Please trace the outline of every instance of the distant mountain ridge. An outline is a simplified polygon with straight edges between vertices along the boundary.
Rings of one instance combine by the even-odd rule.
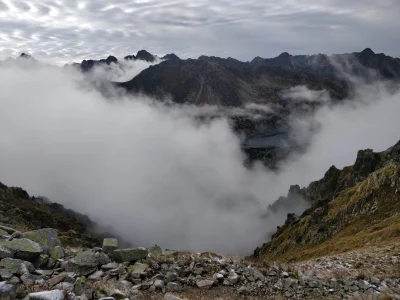
[[[128,55],[124,57],[124,61],[134,60],[132,61],[140,60],[152,63],[153,62],[157,61],[157,59],[166,60],[179,60],[180,58],[176,55],[172,53],[164,56],[160,58],[157,56],[152,54],[145,50],[139,50],[136,55]],[[92,70],[95,66],[108,65],[113,64],[111,63],[117,64],[119,63],[118,59],[114,56],[109,56],[105,59],[95,60],[90,59],[88,60],[84,60],[80,63],[75,63],[71,65],[79,68],[83,72],[88,72]]]
[[[311,55],[291,55],[286,52],[274,58],[268,59],[257,57],[250,62],[244,62],[231,58],[222,58],[211,56],[201,56],[197,59],[175,60],[164,61],[145,70],[128,82],[117,84],[131,92],[140,92],[161,99],[169,98],[173,101],[179,103],[189,103],[199,105],[207,104],[225,106],[242,106],[251,102],[263,104],[282,102],[282,92],[292,87],[302,85],[312,90],[326,90],[334,101],[340,100],[350,96],[355,79],[367,82],[381,79],[388,80],[400,80],[400,59],[391,57],[384,54],[376,54],[368,48],[358,53],[336,54],[329,56],[323,54]]]

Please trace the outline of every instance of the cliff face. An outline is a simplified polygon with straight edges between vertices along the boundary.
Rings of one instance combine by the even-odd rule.
[[[285,224],[272,236],[271,240],[255,250],[254,255],[258,258],[283,260],[287,261],[300,260],[337,253],[369,245],[379,244],[395,240],[400,240],[400,142],[382,153],[374,153],[371,149],[359,151],[355,165],[339,170],[333,166],[328,170],[323,179],[312,183],[306,188],[294,190],[298,195],[310,203],[311,207],[299,217],[293,214],[289,214]],[[279,199],[275,205],[283,205],[289,201],[290,197]]]

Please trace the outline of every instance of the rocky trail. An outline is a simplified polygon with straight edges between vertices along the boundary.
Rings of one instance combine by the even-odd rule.
[[[399,266],[400,252],[398,245],[385,246],[294,264],[283,264],[258,261],[254,263],[250,259],[227,257],[212,253],[199,253],[179,252],[171,250],[162,251],[160,247],[120,249],[116,238],[104,239],[102,246],[86,249],[62,246],[56,229],[40,229],[22,233],[10,227],[0,226],[0,299],[48,300],[125,299],[135,300],[144,299],[163,299],[168,300],[191,299],[400,299],[400,291]]]

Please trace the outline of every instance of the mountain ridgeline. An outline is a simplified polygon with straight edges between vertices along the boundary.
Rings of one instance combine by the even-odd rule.
[[[226,59],[217,57],[201,56],[197,59],[170,59],[150,67],[128,82],[121,83],[118,85],[132,92],[141,92],[160,99],[169,98],[178,103],[204,104],[239,107],[249,103],[258,103],[262,104],[279,103],[283,102],[282,92],[292,87],[301,85],[313,90],[326,90],[334,101],[339,101],[351,95],[354,79],[360,79],[366,82],[379,79],[396,80],[400,79],[400,59],[391,57],[384,54],[376,54],[369,48],[359,53],[340,54],[328,56],[321,54],[308,56],[304,55],[291,55],[285,52],[275,58],[267,59],[256,57],[250,62],[244,62],[231,58]]]

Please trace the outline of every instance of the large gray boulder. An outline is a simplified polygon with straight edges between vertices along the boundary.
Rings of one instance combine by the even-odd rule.
[[[65,257],[62,249],[62,245],[58,237],[58,231],[54,229],[50,228],[41,229],[22,233],[22,237],[33,241],[39,244],[50,257],[55,260]]]
[[[44,251],[44,249],[37,243],[31,240],[24,238],[20,239],[14,239],[10,241],[8,240],[3,242],[2,245],[4,248],[8,249],[13,253],[13,257],[17,258],[18,259],[22,259],[28,261],[33,261],[41,255]]]
[[[74,272],[79,275],[83,275],[85,276],[94,272],[98,269],[99,266],[107,264],[111,262],[109,258],[105,253],[99,252],[95,252],[90,250],[80,253],[75,257],[69,260],[67,268],[69,272]]]
[[[54,290],[50,291],[43,291],[41,292],[31,293],[28,295],[28,299],[31,300],[63,300],[65,299],[64,294],[64,292],[60,290]]]
[[[115,250],[110,253],[110,257],[114,260],[120,263],[125,262],[134,262],[143,259],[147,258],[148,254],[148,250],[146,248],[138,247],[140,248],[135,248],[121,249]]]
[[[35,269],[32,263],[18,259],[6,258],[5,258],[0,261],[0,269],[4,269],[11,273],[15,275],[20,275],[20,276],[26,273],[32,273]]]

